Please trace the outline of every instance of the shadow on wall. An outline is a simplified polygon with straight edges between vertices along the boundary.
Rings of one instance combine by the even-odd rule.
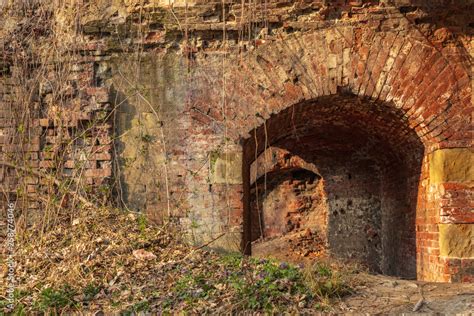
[[[111,93],[116,109],[114,121],[116,138],[114,144],[116,161],[114,161],[115,174],[117,175],[115,188],[118,205],[137,212],[146,212],[150,219],[160,222],[164,219],[164,207],[156,207],[165,198],[158,194],[161,190],[162,176],[149,170],[160,170],[162,164],[161,149],[161,144],[158,138],[156,118],[151,112],[140,111],[140,102],[125,94],[112,88]]]
[[[331,255],[335,257],[354,260],[366,264],[372,271],[409,278],[416,278],[416,233],[415,222],[417,211],[418,184],[424,147],[415,132],[409,128],[401,113],[395,113],[393,107],[348,95],[335,95],[297,104],[269,118],[264,125],[253,131],[244,145],[244,179],[251,179],[247,173],[256,156],[264,152],[265,138],[268,145],[281,148],[309,164],[315,165],[321,174],[327,209],[327,238]],[[272,202],[265,200],[280,195],[282,201],[273,204],[273,214],[288,213],[293,207],[291,198],[283,199],[281,186],[274,186],[271,180],[265,196],[257,196],[249,184],[244,182],[244,210],[244,245],[248,247],[255,238],[255,208],[250,205],[267,205]],[[297,177],[290,172],[279,174],[278,183],[296,181]],[[307,187],[302,194],[311,194],[312,187]],[[274,176],[269,174],[266,181]],[[277,222],[282,219],[272,219]]]
[[[117,194],[122,205],[126,205],[130,210],[145,212],[150,219],[161,222],[168,216],[172,216],[171,211],[177,209],[180,202],[183,168],[167,168],[175,161],[181,159],[176,155],[169,155],[174,151],[167,146],[181,147],[186,131],[183,122],[183,115],[187,90],[185,59],[182,55],[166,52],[145,54],[139,58],[134,55],[126,54],[120,55],[111,60],[112,76],[109,82],[113,86],[112,93],[113,103],[116,107],[115,125],[116,149],[115,174],[119,175],[120,185]]]
[[[114,142],[114,157],[117,157],[118,161],[114,161],[115,174],[120,176],[115,179],[119,182],[115,186],[118,205],[122,205],[126,207],[130,206],[134,209],[144,207],[141,204],[139,195],[130,194],[129,184],[124,179],[125,176],[121,168],[126,168],[128,164],[132,163],[133,157],[124,157],[126,145],[123,138],[124,134],[131,130],[133,126],[132,121],[137,114],[136,108],[128,103],[128,97],[122,93],[118,91],[112,86],[111,89],[111,99],[117,107],[116,110],[114,120],[115,135],[118,135]]]

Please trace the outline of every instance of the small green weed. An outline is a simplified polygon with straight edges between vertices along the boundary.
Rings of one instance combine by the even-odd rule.
[[[41,291],[37,300],[34,304],[36,309],[43,311],[47,311],[51,309],[61,309],[74,306],[76,303],[73,297],[77,294],[69,285],[66,285],[61,288],[57,290],[52,288],[47,288]]]
[[[89,301],[93,299],[101,290],[101,286],[94,283],[90,283],[83,289],[84,299],[85,301]]]
[[[179,301],[184,301],[191,304],[200,299],[208,297],[211,293],[210,292],[214,289],[213,285],[209,283],[210,276],[203,273],[196,275],[186,274],[178,280],[173,288],[175,295]]]
[[[135,315],[137,314],[135,313],[146,312],[150,309],[149,303],[147,300],[145,300],[136,303],[126,310],[121,312],[120,315],[126,316]]]
[[[141,141],[145,143],[151,143],[155,141],[155,137],[153,135],[145,134],[141,136]]]
[[[231,286],[237,290],[238,295],[244,304],[244,308],[255,310],[264,310],[271,311],[285,303],[290,295],[296,295],[310,297],[309,292],[303,282],[303,277],[299,269],[291,265],[284,263],[279,263],[268,260],[263,260],[251,259],[256,266],[253,272],[253,282],[245,282],[238,276],[231,278]]]
[[[141,234],[144,234],[148,225],[147,217],[142,214],[140,214],[137,218],[137,222],[139,230],[140,230]]]
[[[242,256],[240,253],[226,253],[228,254],[223,254],[220,259],[221,261],[226,267],[235,269],[240,267],[242,262],[243,257]]]

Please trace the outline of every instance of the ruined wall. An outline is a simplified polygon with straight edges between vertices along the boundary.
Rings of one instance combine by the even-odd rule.
[[[363,178],[374,173],[367,168],[360,179],[364,186],[374,184],[380,191],[358,192],[366,195],[365,220],[394,238],[377,237],[391,258],[416,257],[417,277],[425,280],[472,281],[472,244],[463,241],[472,240],[472,170],[467,167],[472,159],[472,89],[471,44],[472,24],[467,13],[473,11],[468,2],[422,1],[324,1],[300,2],[279,0],[249,3],[202,1],[173,1],[146,1],[141,5],[132,1],[108,1],[86,4],[86,13],[78,18],[80,45],[76,52],[75,85],[68,119],[55,124],[53,112],[38,113],[38,135],[45,135],[32,151],[41,170],[48,170],[47,141],[57,144],[59,126],[78,132],[100,113],[114,113],[99,129],[90,132],[86,145],[77,144],[78,156],[85,149],[87,183],[99,185],[112,174],[113,161],[117,202],[133,210],[145,211],[157,220],[171,218],[183,224],[191,239],[198,244],[219,237],[212,245],[228,249],[240,249],[242,240],[249,240],[244,223],[249,218],[250,166],[262,151],[288,136],[278,129],[283,125],[291,135],[291,126],[308,120],[307,113],[294,120],[288,111],[274,127],[267,129],[269,118],[297,105],[323,104],[324,96],[351,95],[350,103],[336,97],[328,103],[328,112],[315,113],[313,138],[341,128],[340,117],[332,112],[348,113],[342,122],[350,125],[341,143],[335,136],[317,145],[336,155],[372,154],[362,150],[368,138],[380,137],[378,142],[371,142],[380,169],[375,181],[367,182]],[[355,194],[332,198],[330,204],[336,211]],[[386,217],[379,219],[372,210],[379,208],[389,210]],[[388,262],[381,263],[396,274],[413,272],[399,271]],[[80,158],[72,155],[59,160],[73,164]],[[368,116],[358,114],[358,107],[371,109]],[[2,133],[7,136],[9,127],[6,119],[2,124]],[[9,108],[5,92],[1,100],[3,109]],[[333,193],[339,188],[328,179],[327,184]],[[10,73],[2,72],[2,81],[7,83]],[[351,121],[364,122],[351,130]],[[345,151],[338,151],[337,145],[349,145]],[[344,176],[343,168],[330,174]],[[4,167],[5,172],[15,177],[12,170]],[[297,142],[287,138],[287,147]],[[339,223],[334,221],[328,226],[338,228]],[[69,173],[67,166],[58,173]],[[337,247],[347,247],[338,240]],[[3,155],[9,146],[2,146]],[[356,192],[362,185],[354,184]],[[384,154],[395,152],[392,158]]]
[[[80,208],[84,204],[78,196],[90,195],[93,204],[111,191],[112,161],[112,129],[110,93],[103,80],[107,75],[106,62],[110,56],[79,41],[56,29],[59,17],[50,14],[38,3],[32,2],[23,6],[19,3],[2,13],[0,40],[2,58],[0,76],[0,101],[2,117],[0,124],[0,153],[1,203],[16,202],[19,224],[27,226],[38,221],[44,220],[44,227],[49,225],[51,209]]]
[[[352,160],[341,161],[331,158],[324,162],[318,161],[320,176],[316,175],[310,171],[302,169],[292,169],[285,171],[269,173],[266,180],[262,178],[251,187],[251,209],[252,241],[262,237],[268,239],[299,231],[304,232],[308,229],[322,238],[324,248],[335,257],[355,260],[366,265],[373,271],[382,272],[382,261],[396,262],[394,256],[383,259],[381,239],[384,234],[381,225],[382,213],[380,187],[381,180],[376,167],[373,162]],[[391,269],[384,267],[383,272],[394,274]],[[406,265],[413,264],[407,261]]]
[[[280,236],[286,233],[303,230],[309,228],[316,231],[322,236],[326,236],[327,225],[326,221],[327,213],[327,209],[318,176],[309,171],[301,169],[295,169],[291,170],[267,174],[267,178],[259,179],[259,181],[253,185],[251,191],[252,200],[251,210],[252,218],[251,222],[252,228],[252,241],[262,238],[270,238]]]

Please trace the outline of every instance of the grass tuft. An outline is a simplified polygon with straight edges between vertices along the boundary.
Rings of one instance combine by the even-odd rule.
[[[74,299],[75,294],[76,296],[76,291],[69,286],[70,285],[65,285],[59,289],[55,289],[50,287],[46,288],[41,291],[37,300],[34,304],[35,308],[38,310],[45,312],[53,310],[54,311],[61,309],[75,306],[77,303]]]

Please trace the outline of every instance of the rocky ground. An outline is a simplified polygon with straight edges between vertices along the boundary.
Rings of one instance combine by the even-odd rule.
[[[324,259],[327,256],[325,242],[318,234],[308,229],[298,231],[293,231],[278,237],[272,238],[268,238],[264,240],[258,240],[252,244],[252,254],[255,256],[260,258],[271,257],[281,261],[286,261],[296,263],[302,262],[307,263],[316,260]]]

